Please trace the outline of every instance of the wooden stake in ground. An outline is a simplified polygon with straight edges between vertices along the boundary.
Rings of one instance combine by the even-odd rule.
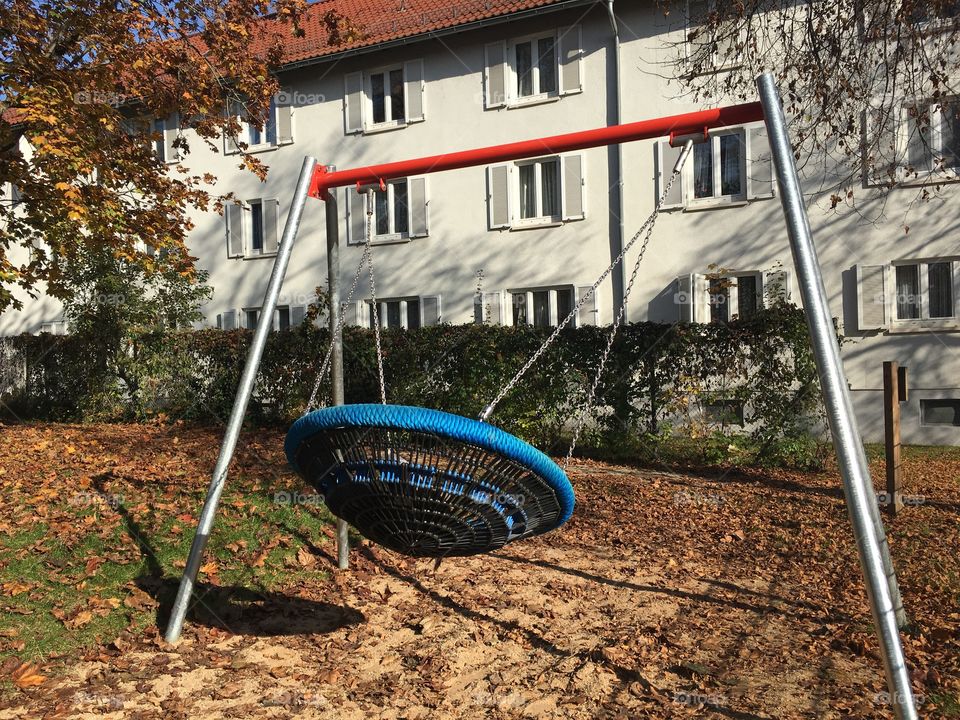
[[[893,518],[903,507],[901,491],[902,483],[900,425],[900,403],[906,400],[907,388],[906,368],[900,368],[896,361],[884,361],[883,366],[883,387],[885,430],[886,470],[886,500],[885,507]]]

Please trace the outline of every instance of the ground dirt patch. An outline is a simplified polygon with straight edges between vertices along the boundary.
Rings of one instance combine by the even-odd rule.
[[[838,478],[834,472],[803,474],[752,470],[693,472],[625,468],[580,460],[570,469],[579,504],[571,522],[560,531],[512,545],[488,556],[433,562],[410,560],[363,542],[353,551],[350,571],[334,571],[330,519],[310,504],[276,514],[274,490],[302,491],[282,463],[280,433],[246,435],[200,592],[181,644],[168,647],[156,631],[168,607],[217,446],[218,432],[173,426],[21,426],[3,428],[0,580],[11,610],[0,623],[0,646],[8,671],[16,661],[38,661],[45,681],[22,689],[7,680],[0,703],[0,720],[27,718],[593,718],[889,718],[883,677]],[[960,684],[960,562],[957,557],[960,461],[907,457],[910,494],[924,499],[891,524],[891,545],[913,627],[904,642],[925,717],[952,717]],[[93,522],[75,499],[77,493],[98,493]]]

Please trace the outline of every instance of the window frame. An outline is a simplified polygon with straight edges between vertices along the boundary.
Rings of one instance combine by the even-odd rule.
[[[377,208],[376,201],[377,191],[375,191],[373,199],[374,203],[372,222],[374,231],[371,239],[371,243],[388,243],[410,240],[411,211],[410,202],[410,190],[408,178],[399,178],[385,182],[385,191],[387,195],[388,232],[384,234],[377,234]],[[405,184],[407,193],[406,214],[406,221],[407,227],[406,231],[396,232],[396,186]]]
[[[287,143],[281,143],[279,135],[280,125],[279,111],[281,106],[273,96],[270,101],[269,115],[262,129],[258,129],[248,118],[246,112],[246,106],[238,101],[233,107],[232,116],[236,118],[240,124],[241,129],[235,138],[227,137],[227,143],[232,146],[227,150],[228,154],[240,153],[239,142],[247,143],[247,148],[244,152],[252,154],[273,151]],[[259,133],[263,139],[258,143],[253,143],[253,132]]]
[[[516,215],[511,224],[511,230],[526,229],[526,228],[555,226],[563,224],[563,167],[562,156],[558,155],[521,160],[513,162],[513,170],[511,174],[510,185],[511,200],[515,203]],[[537,212],[535,216],[527,218],[521,217],[521,167],[534,166],[534,177],[535,203]],[[543,208],[543,171],[542,166],[546,163],[555,163],[557,175],[556,184],[556,202],[557,214],[548,216],[542,214]]]
[[[513,326],[525,325],[535,327],[555,327],[565,318],[559,317],[559,294],[564,291],[569,293],[571,311],[577,306],[577,289],[575,283],[566,284],[543,286],[510,288],[506,290],[506,294],[510,301],[503,318],[503,324]],[[536,325],[536,314],[534,310],[534,294],[547,292],[547,301],[548,321],[546,325]],[[516,297],[524,295],[524,308],[525,322],[518,323],[515,317]],[[576,315],[571,321],[571,328],[579,325]]]
[[[764,308],[765,275],[764,271],[737,271],[726,273],[709,273],[705,275],[706,281],[705,286],[710,317],[708,323],[724,323],[748,319],[741,316],[739,311],[740,289],[740,278],[755,278],[755,313]],[[729,283],[723,288],[727,310],[727,320],[714,319],[713,312],[716,304],[714,298],[717,294],[710,291],[710,284],[715,281],[725,281]]]
[[[936,100],[912,97],[903,98],[877,97],[868,105],[864,127],[863,161],[865,185],[887,187],[891,184],[906,187],[960,182],[960,157],[955,166],[941,165],[933,168],[909,171],[909,143],[911,135],[911,124],[910,109],[924,104],[929,109],[930,131],[929,149],[934,158],[938,157],[942,160],[945,156],[942,131],[943,105],[955,105],[960,112],[960,95],[952,95]],[[893,117],[887,121],[894,124],[888,135],[881,129],[879,152],[871,164],[869,155],[874,146],[867,143],[867,138],[877,134],[875,114],[888,106]],[[893,158],[888,164],[895,165],[895,171],[892,178],[880,172],[880,165],[884,165],[883,153],[887,149],[882,145],[888,142],[891,135],[893,142]]]
[[[960,180],[960,158],[956,158],[956,165],[950,166],[942,162],[948,154],[943,137],[943,109],[945,105],[955,105],[960,112],[960,96],[950,96],[937,101],[913,100],[902,103],[900,107],[901,116],[898,125],[898,152],[901,145],[904,153],[898,161],[898,173],[902,174],[904,184],[928,182],[931,178],[935,178],[940,182],[951,179],[948,174],[953,173],[953,180]],[[916,124],[916,118],[910,116],[910,110],[922,104],[926,106],[929,116],[929,135],[927,148],[931,154],[932,167],[919,170],[915,168],[911,171],[909,153],[912,131]],[[941,160],[939,165],[932,161]]]
[[[711,55],[711,68],[702,70],[699,75],[707,75],[732,70],[743,66],[744,60],[742,52],[734,59],[727,59],[722,62],[719,61],[719,52],[715,50]],[[684,31],[685,29],[684,51],[688,61],[695,53],[694,45],[704,44],[702,40],[693,43],[689,38],[691,31],[694,27],[693,18],[690,11],[691,0],[687,0],[685,6]],[[708,14],[716,11],[717,0],[706,0]],[[710,30],[706,41],[710,43],[720,45],[720,43],[716,38],[714,32]],[[741,35],[738,41],[742,42],[746,39],[741,27]]]
[[[277,202],[276,198],[267,198],[263,197],[242,201],[243,214],[242,218],[243,226],[243,260],[275,257],[279,249],[269,252],[265,251],[266,243],[266,214],[264,206],[266,202]],[[260,231],[261,245],[260,250],[254,249],[254,205],[259,206],[261,223]],[[277,214],[278,224],[276,230],[279,245],[279,210]]]
[[[409,123],[408,116],[407,79],[406,63],[400,62],[379,67],[363,72],[362,97],[363,108],[362,112],[364,133],[388,130],[406,127]],[[392,95],[389,91],[389,73],[400,70],[403,95],[403,120],[392,119],[393,102]],[[386,119],[378,124],[373,121],[373,105],[372,78],[377,75],[384,76],[384,114]]]
[[[505,44],[506,51],[505,64],[506,75],[505,80],[506,87],[505,98],[507,108],[514,108],[558,100],[561,96],[561,84],[560,39],[558,29],[547,32],[535,33],[507,40]],[[539,60],[540,56],[536,54],[539,40],[553,39],[553,58],[555,87],[553,91],[544,92],[540,90],[540,73]],[[519,77],[516,53],[517,45],[531,44],[531,72],[533,91],[532,95],[520,96],[519,91]]]
[[[934,327],[949,328],[960,328],[960,303],[957,298],[960,294],[960,257],[931,257],[930,258],[897,260],[890,263],[889,267],[890,289],[889,295],[886,300],[890,331],[911,330]],[[950,263],[952,305],[953,312],[950,316],[931,318],[929,314],[929,264]],[[896,268],[906,266],[918,266],[918,279],[920,314],[919,318],[900,318],[898,314]]]
[[[742,127],[726,128],[710,131],[708,142],[711,148],[711,155],[713,195],[699,198],[695,197],[695,162],[692,154],[681,170],[681,191],[684,210],[694,210],[724,206],[736,206],[748,203],[748,190],[747,185],[748,165],[747,128]],[[725,136],[737,136],[740,142],[739,175],[740,193],[728,195],[717,194],[717,190],[722,190],[721,138]],[[698,147],[704,145],[694,145],[694,153]]]

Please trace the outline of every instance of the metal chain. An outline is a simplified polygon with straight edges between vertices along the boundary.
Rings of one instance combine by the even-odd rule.
[[[598,387],[613,347],[614,341],[624,317],[627,303],[631,293],[641,264],[651,238],[655,222],[664,199],[672,186],[674,179],[673,175],[668,183],[664,194],[656,206],[633,268],[619,310],[608,335],[607,343],[598,366],[596,374],[587,395],[586,401],[579,414],[569,448],[564,463],[564,469],[568,465],[574,453],[579,438],[590,410],[593,405]]]
[[[334,349],[334,339],[340,335],[344,324],[344,316],[343,305],[350,305],[359,283],[359,279],[366,264],[370,246],[365,246],[361,259],[356,271],[346,299],[341,305],[337,314],[337,322],[326,355],[319,371],[304,415],[318,407],[317,400],[320,387],[330,368]],[[330,312],[336,312],[331,305]]]
[[[366,237],[365,241],[371,299],[372,315],[375,337],[381,403],[386,405],[385,384],[378,305],[376,297],[375,275],[372,251],[370,250],[372,234],[372,220],[374,208],[374,193],[373,189],[367,189],[367,208]]]
[[[657,202],[653,211],[640,228],[607,268],[579,300],[571,311],[557,326],[551,334],[490,403],[486,407],[479,416],[479,421],[486,421],[497,406],[536,362],[577,314],[586,301],[593,296],[599,286],[617,266],[639,238],[646,232],[647,236],[642,244],[638,261],[642,260],[651,236],[652,230],[663,204],[680,172],[683,162],[678,162],[674,168],[669,180]],[[680,159],[685,161],[687,153],[685,150]],[[623,312],[623,305],[621,305],[621,317]]]

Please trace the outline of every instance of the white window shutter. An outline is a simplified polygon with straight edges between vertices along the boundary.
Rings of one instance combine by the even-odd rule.
[[[222,313],[222,329],[226,331],[237,329],[237,311],[231,309]]]
[[[579,24],[568,28],[562,28],[559,33],[559,67],[560,93],[565,94],[582,92],[582,53],[581,28]]]
[[[772,154],[770,148],[766,127],[761,125],[746,129],[748,147],[747,151],[749,160],[747,178],[747,199],[756,199],[773,197],[774,193],[773,170]]]
[[[506,46],[504,41],[493,43],[485,46],[485,71],[484,76],[485,108],[490,109],[502,107],[506,105]]]
[[[585,218],[584,187],[584,156],[580,154],[564,156],[562,162],[562,217],[563,221],[581,219]]]
[[[290,307],[290,324],[292,328],[300,326],[304,322],[306,315],[306,307],[302,305],[298,305]]]
[[[364,244],[366,237],[366,199],[365,195],[357,192],[355,187],[349,186],[345,188],[348,233],[347,242],[351,244]]]
[[[475,296],[475,321],[479,324],[501,325],[505,324],[503,316],[503,292],[484,292]]]
[[[422,60],[415,60],[404,63],[405,94],[406,112],[405,116],[408,123],[419,122],[425,120],[424,103],[424,73]]]
[[[656,142],[657,200],[661,197],[672,174],[673,169],[683,148],[670,146],[669,141],[664,140]],[[662,205],[661,209],[679,208],[683,206],[682,174],[676,179]]]
[[[857,293],[857,311],[858,329],[862,331],[885,329],[889,325],[888,308],[889,296],[891,288],[889,284],[889,266],[883,265],[858,265],[856,267]]]
[[[348,73],[345,77],[344,106],[345,130],[346,134],[351,134],[363,131],[363,76],[362,72]]]
[[[277,252],[279,243],[278,239],[279,235],[279,200],[271,198],[266,198],[261,200],[263,226],[263,254],[271,254]]]
[[[773,270],[765,273],[763,277],[762,290],[762,294],[764,306],[768,307],[772,307],[778,304],[786,304],[792,302],[791,272],[787,270]]]
[[[708,278],[703,274],[696,273],[691,275],[691,283],[692,291],[691,296],[693,300],[693,322],[698,323],[709,323],[711,319],[709,285]]]
[[[899,138],[901,118],[900,107],[887,102],[883,107],[871,107],[867,109],[865,117],[864,150],[864,161],[865,173],[868,183],[875,186],[889,185],[899,179],[898,159],[900,150]]]
[[[355,301],[348,303],[341,303],[342,323],[343,326],[354,326],[358,325],[358,307],[361,303]]]
[[[277,104],[276,111],[277,144],[282,145],[293,144],[293,134],[292,130],[293,120],[293,109],[291,105],[287,104]]]
[[[422,326],[434,326],[439,324],[442,318],[441,311],[441,299],[439,295],[434,296],[425,296],[420,298],[420,306],[422,318]]]
[[[233,258],[242,257],[244,253],[244,234],[243,211],[241,206],[234,203],[229,203],[225,210],[225,219],[228,257]]]
[[[504,164],[487,167],[488,190],[488,205],[489,229],[498,229],[510,227],[511,218],[510,211],[510,185],[509,181],[510,165]]]
[[[179,117],[177,113],[173,113],[164,120],[164,149],[165,153],[164,158],[167,163],[179,161],[181,158],[180,150],[174,145],[179,133]]]
[[[598,325],[598,313],[596,291],[593,291],[592,295],[588,298],[578,310],[576,321],[577,327],[582,327],[590,325]],[[581,286],[577,288],[577,295],[576,299],[578,303],[592,290],[592,286]]]
[[[678,322],[685,323],[690,323],[694,322],[694,291],[693,274],[682,275],[677,278],[677,289],[674,296],[674,300],[678,308]]]
[[[409,226],[411,238],[426,237],[429,233],[429,220],[428,216],[429,202],[427,191],[427,177],[416,177],[408,179]]]

